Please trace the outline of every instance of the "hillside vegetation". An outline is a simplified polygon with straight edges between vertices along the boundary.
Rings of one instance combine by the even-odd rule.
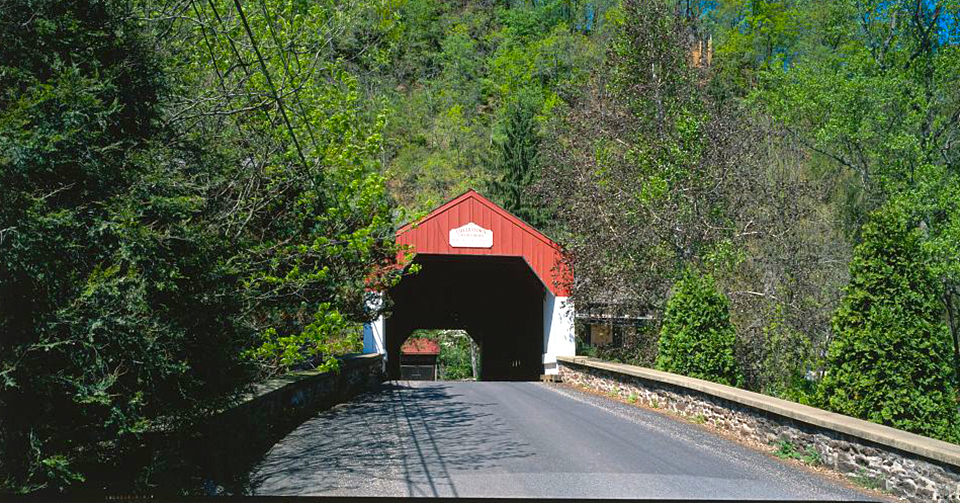
[[[163,460],[141,455],[146,435],[192,425],[261,379],[298,367],[336,368],[337,356],[360,349],[359,325],[391,307],[372,308],[371,295],[399,281],[395,227],[473,187],[563,244],[577,276],[572,300],[653,318],[640,336],[604,356],[720,381],[955,442],[960,441],[960,6],[958,0],[718,0],[459,0],[6,0],[0,4],[0,484],[9,492],[174,491],[163,477]],[[458,359],[471,347],[460,339]]]

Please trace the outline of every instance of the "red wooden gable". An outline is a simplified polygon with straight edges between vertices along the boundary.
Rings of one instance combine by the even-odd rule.
[[[397,233],[397,243],[412,246],[414,252],[420,254],[464,255],[482,255],[522,257],[549,290],[555,295],[564,297],[569,295],[564,281],[557,281],[566,271],[562,262],[562,250],[560,246],[532,227],[473,190],[468,191],[438,207],[419,221],[403,226]],[[450,245],[450,230],[472,223],[493,232],[492,247],[455,247]]]

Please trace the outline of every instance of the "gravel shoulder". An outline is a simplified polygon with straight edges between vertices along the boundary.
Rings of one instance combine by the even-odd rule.
[[[847,477],[826,467],[808,464],[796,459],[777,457],[775,446],[748,441],[728,431],[716,428],[707,423],[698,423],[671,413],[665,410],[653,408],[637,403],[631,403],[618,398],[610,397],[597,391],[569,384],[557,384],[552,386],[556,391],[578,399],[585,399],[599,407],[609,409],[614,412],[619,409],[627,410],[638,409],[693,428],[698,428],[712,435],[757,452],[763,455],[773,462],[786,465],[789,469],[803,471],[815,477],[820,477],[861,495],[857,497],[869,500],[893,503],[904,501],[892,495],[856,484]]]

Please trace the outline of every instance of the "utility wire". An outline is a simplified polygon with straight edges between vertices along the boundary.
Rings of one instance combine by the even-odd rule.
[[[201,33],[217,77],[222,91],[226,95],[228,92],[223,73],[221,71],[212,45],[207,35],[206,21],[201,11],[194,0],[189,1],[197,17],[200,27]],[[243,130],[239,119],[234,121],[241,139],[244,137]]]
[[[229,44],[230,48],[235,56],[239,65],[247,79],[251,78],[251,73],[247,63],[244,60],[232,37],[229,34],[229,29],[224,22],[213,0],[208,0],[209,5],[217,22]],[[268,123],[273,124],[273,121],[265,108],[260,108],[264,116]],[[219,35],[214,31],[214,38],[218,41],[218,45],[222,45]],[[212,49],[210,49],[211,57],[215,59]],[[231,73],[233,69],[228,69],[227,74]],[[244,142],[247,142],[244,136]]]
[[[294,78],[290,70],[287,59],[285,55],[279,39],[274,29],[273,23],[273,19],[266,6],[264,0],[259,0],[259,3],[267,22],[268,30],[274,42],[278,49],[280,58],[283,64],[286,76],[290,80],[292,86],[294,83]],[[320,150],[313,128],[307,116],[299,95],[299,90],[294,95],[302,119],[306,126],[315,150],[318,154]],[[295,54],[293,58],[298,59]],[[299,68],[299,60],[297,62]]]
[[[221,70],[217,57],[210,39],[207,34],[207,21],[201,10],[194,0],[189,0],[192,6],[199,22],[201,33],[221,88],[226,97],[229,93],[225,80],[225,76]],[[230,121],[236,127],[238,134],[238,140],[246,147],[252,147],[244,131],[244,118],[242,115]],[[257,181],[255,176],[241,191],[234,208],[239,208],[241,202],[243,198],[252,185]],[[212,35],[218,46],[223,46],[216,32],[216,28],[211,28]],[[260,108],[268,123],[272,122],[270,117],[266,109]],[[239,63],[244,70],[245,74],[249,75],[249,71],[246,67],[245,63],[241,59]],[[237,239],[244,226],[242,224],[239,230],[232,238]],[[223,27],[218,15],[217,16],[217,22]],[[217,9],[211,4],[215,13]],[[252,152],[250,157],[255,157]]]
[[[237,10],[249,38],[262,70],[276,102],[279,110],[289,132],[304,168],[309,173],[309,166],[306,160],[295,133],[290,122],[281,98],[277,92],[267,67],[260,51],[241,5],[240,0],[234,0],[234,4]]]

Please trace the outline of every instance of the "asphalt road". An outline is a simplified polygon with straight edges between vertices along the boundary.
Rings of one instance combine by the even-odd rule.
[[[530,383],[401,381],[392,383],[309,419],[271,449],[249,475],[253,494],[272,495],[527,497],[595,498],[658,498],[870,500],[864,493],[711,434],[703,428],[647,410],[553,384]]]

